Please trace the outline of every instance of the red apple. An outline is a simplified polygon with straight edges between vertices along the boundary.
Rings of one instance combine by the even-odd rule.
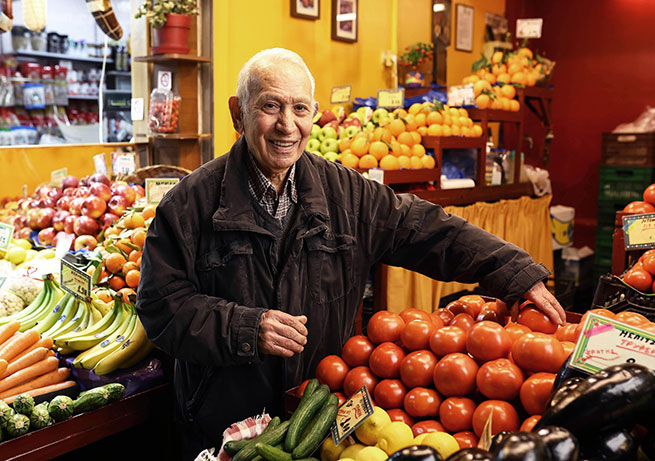
[[[63,231],[64,229],[64,223],[66,218],[70,215],[69,211],[65,210],[58,210],[55,214],[52,219],[52,225],[56,231]]]
[[[38,215],[36,224],[38,229],[43,229],[51,226],[53,216],[54,218],[55,210],[52,208],[44,208],[39,210],[38,211]]]
[[[30,228],[34,230],[38,230],[37,227],[37,223],[39,215],[39,209],[37,208],[32,208],[28,209],[26,214],[27,224]]]
[[[62,197],[63,193],[64,192],[60,189],[54,188],[52,190],[48,192],[47,197],[55,202],[57,202],[60,197]]]
[[[74,225],[74,231],[77,236],[86,235],[95,235],[100,231],[100,227],[96,220],[87,216],[80,216],[76,218]]]
[[[67,234],[66,232],[60,231],[55,236],[52,242],[52,246],[57,247],[57,245],[60,239],[65,237],[68,236],[72,236],[71,242],[69,250],[73,250],[74,249],[74,245],[75,237],[73,233],[69,233]]]
[[[136,199],[136,194],[135,190],[128,185],[118,185],[114,191],[114,195],[122,195],[127,201],[129,206],[133,204]]]
[[[95,196],[91,196],[84,199],[82,210],[82,214],[91,218],[96,219],[100,217],[105,211],[107,206],[106,201],[99,197]]]
[[[41,245],[51,245],[56,234],[56,230],[52,227],[48,227],[39,231],[38,235],[38,239]]]
[[[111,226],[111,224],[119,219],[119,216],[110,212],[108,212],[104,214],[98,219],[104,229],[105,229]]]
[[[146,196],[145,189],[144,190],[143,186],[136,184],[130,186],[136,193],[136,198],[138,201],[138,199]]]
[[[79,183],[79,179],[75,176],[69,175],[64,178],[62,182],[62,189],[66,190],[65,189],[78,187]]]
[[[63,195],[66,196],[73,196],[75,193],[77,189],[78,188],[69,188],[63,190]]]
[[[70,202],[74,199],[72,196],[68,195],[64,195],[56,202],[56,207],[60,209],[61,210],[69,210]],[[73,189],[68,189],[71,190]]]
[[[79,182],[79,186],[90,186],[90,181],[89,176],[85,176],[81,178]]]
[[[361,121],[356,117],[352,117],[343,121],[340,126],[344,127],[345,128],[349,126],[356,126],[360,128],[361,128]]]
[[[25,228],[21,228],[18,233],[18,238],[25,239],[29,239],[32,231],[29,227],[23,227]]]
[[[110,190],[111,188],[112,195],[116,195],[116,188],[122,185],[128,186],[128,183],[124,181],[114,181],[110,186]]]
[[[23,227],[27,226],[27,218],[24,216],[18,215],[20,216],[14,216],[9,222],[9,224],[13,225],[15,229],[19,229]]]
[[[52,200],[51,198],[45,197],[38,200],[38,207],[41,208],[54,208],[56,204],[56,201]]]
[[[47,196],[49,192],[53,189],[51,186],[47,185],[41,185],[36,188],[35,192],[37,196],[37,197],[42,198]]]
[[[77,218],[75,215],[70,215],[64,219],[64,232],[66,233],[73,234],[74,232],[74,224]]]
[[[100,173],[96,173],[94,174],[93,174],[89,177],[89,181],[91,184],[96,183],[102,183],[108,186],[108,188],[111,184],[111,183],[110,179],[105,175]]]
[[[337,119],[336,115],[331,111],[329,110],[323,110],[322,113],[321,117],[319,119],[316,123],[320,126],[322,127],[327,124],[327,123],[332,121],[336,121]]]
[[[95,237],[91,235],[81,235],[75,239],[74,244],[74,250],[78,250],[82,249],[93,250],[97,247],[97,241]]]
[[[120,195],[114,195],[108,203],[108,208],[110,212],[118,216],[122,216],[126,211],[129,206],[129,204],[127,200],[124,196]]]
[[[91,195],[90,188],[86,186],[81,186],[76,189],[76,190],[74,194],[74,197],[87,197]]]
[[[82,214],[82,209],[84,202],[85,198],[83,197],[78,197],[73,199],[70,203],[69,208],[70,213],[78,216]]]
[[[91,194],[100,198],[106,202],[110,200],[112,195],[109,186],[101,182],[92,183],[89,189]]]

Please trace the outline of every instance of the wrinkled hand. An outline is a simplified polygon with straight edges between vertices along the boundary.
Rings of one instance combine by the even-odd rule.
[[[307,341],[307,336],[308,332],[305,326],[307,320],[307,316],[294,316],[278,310],[270,310],[263,313],[260,323],[258,339],[258,349],[260,353],[285,357],[292,357],[294,354],[302,352]]]
[[[523,297],[535,304],[535,307],[541,311],[549,317],[551,321],[559,325],[565,324],[566,319],[566,315],[564,310],[556,299],[548,290],[542,282],[539,282],[532,286],[527,292],[523,294]],[[512,321],[516,321],[519,311],[519,304],[517,301],[510,309]],[[502,301],[496,301],[502,303]]]

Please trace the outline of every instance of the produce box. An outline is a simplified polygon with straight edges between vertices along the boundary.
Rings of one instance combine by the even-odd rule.
[[[655,321],[655,296],[647,296],[642,294],[621,282],[618,277],[611,275],[602,275],[599,279],[599,284],[598,284],[591,308],[604,308],[616,313],[627,311],[636,312],[645,316],[651,321]]]
[[[651,167],[655,166],[655,133],[636,133],[632,134],[620,133],[602,133],[602,153],[601,164],[611,166]]]
[[[643,192],[646,187],[655,181],[655,169],[650,167],[622,167],[600,166],[599,189],[599,200],[610,200],[624,202],[639,201],[643,200]]]

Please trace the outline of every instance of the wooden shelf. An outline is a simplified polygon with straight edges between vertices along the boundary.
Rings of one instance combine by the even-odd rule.
[[[48,52],[26,51],[18,51],[13,54],[18,58],[42,58],[64,60],[83,62],[103,63],[103,58],[90,57],[76,56],[67,54],[53,53]],[[108,58],[106,60],[107,63],[113,63],[114,59]]]
[[[523,119],[523,114],[522,110],[515,112],[493,109],[484,109],[470,108],[466,110],[472,120],[494,122],[511,122],[520,123]]]
[[[189,55],[183,54],[171,53],[173,54],[166,54],[147,56],[134,57],[133,60],[137,62],[156,63],[178,62],[181,63],[211,63],[211,57]]]
[[[533,195],[533,188],[531,183],[521,183],[517,184],[513,184],[494,186],[476,186],[472,188],[423,190],[417,190],[411,191],[417,196],[428,201],[444,206],[453,205],[464,205],[479,202],[488,202],[506,199],[511,199]]]
[[[426,148],[441,149],[479,149],[485,147],[485,139],[482,137],[477,137],[445,136],[424,136],[422,139],[422,143]]]
[[[169,134],[163,133],[153,133],[149,134],[149,138],[158,139],[181,140],[187,140],[208,139],[212,137],[212,134],[204,133],[200,134],[196,133],[173,133]]]
[[[68,95],[68,99],[71,100],[81,100],[98,101],[99,97],[99,95]]]
[[[108,71],[107,70],[106,75],[109,76],[127,77],[131,77],[132,73],[128,71]]]
[[[397,170],[382,170],[384,175],[383,179],[383,183],[387,185],[398,184],[419,183],[433,181],[438,181],[440,172],[438,169],[433,168],[427,169],[406,170],[405,169]],[[370,169],[356,169],[361,173],[370,173]]]

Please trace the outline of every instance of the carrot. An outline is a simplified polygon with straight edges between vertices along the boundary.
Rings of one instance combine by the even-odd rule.
[[[31,329],[26,331],[21,335],[11,341],[6,343],[0,352],[0,358],[10,361],[13,358],[37,342],[40,338],[39,332],[33,329]]]
[[[8,364],[4,359],[0,359],[0,378],[4,373],[8,366]]]
[[[24,393],[30,394],[33,398],[40,395],[46,394],[64,389],[75,386],[77,382],[70,380],[54,384],[42,386],[25,392],[20,392],[16,394],[3,398],[6,403],[12,403],[19,394]]]
[[[31,346],[8,361],[10,363],[20,359],[24,356],[31,352],[35,349],[40,347],[44,347],[47,349],[51,349],[54,344],[52,339],[48,337],[43,337]]]
[[[40,347],[35,349],[21,358],[17,360],[12,361],[6,368],[5,372],[0,374],[0,379],[4,378],[47,357],[48,351],[49,350],[43,347]]]
[[[18,331],[20,327],[20,322],[14,321],[0,327],[0,344],[2,344]]]
[[[31,380],[7,389],[1,392],[0,393],[0,399],[32,390],[46,386],[63,382],[70,376],[70,370],[64,366],[37,377]]]
[[[54,350],[51,349],[47,351],[47,355],[50,356],[56,356],[56,354]]]
[[[22,384],[58,368],[58,360],[54,357],[48,357],[16,372],[0,380],[0,392]]]
[[[4,349],[9,343],[14,341],[16,339],[23,334],[22,332],[18,331],[17,331],[0,345],[0,355]]]

